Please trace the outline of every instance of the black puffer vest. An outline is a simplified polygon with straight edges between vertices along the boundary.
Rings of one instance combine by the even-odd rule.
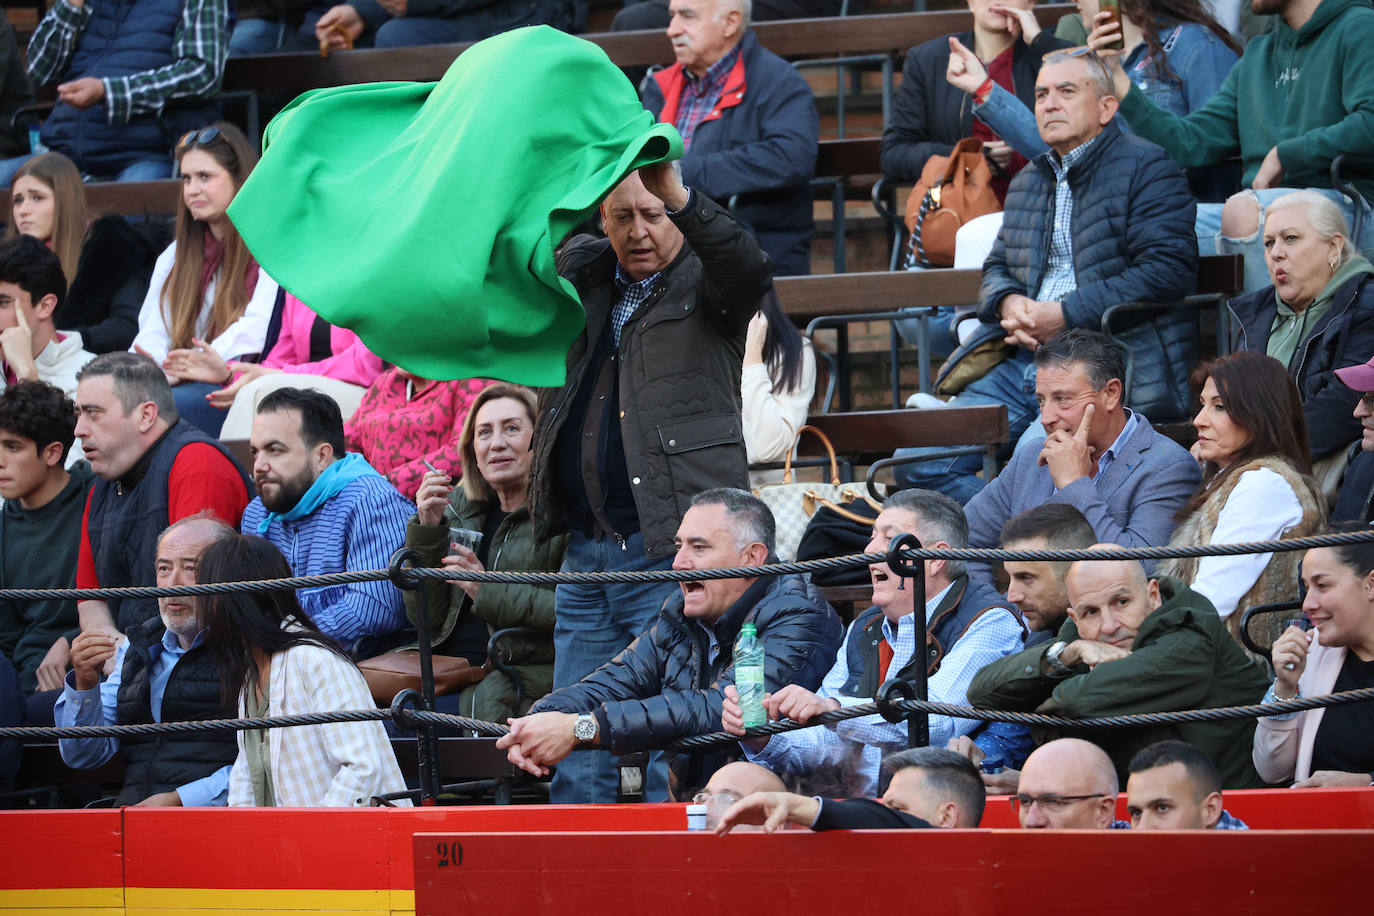
[[[89,542],[99,582],[102,587],[151,586],[155,581],[156,540],[168,525],[169,475],[181,448],[196,441],[211,444],[233,463],[243,480],[249,494],[253,492],[251,482],[224,447],[184,421],[178,420],[123,478],[117,481],[98,479],[91,492],[88,519]],[[121,632],[158,616],[157,601],[151,597],[108,600],[111,614]]]
[[[227,730],[195,734],[126,737],[120,742],[125,764],[125,781],[116,805],[129,805],[209,775],[234,761],[237,749],[235,732]],[[176,662],[163,693],[160,722],[172,722],[234,717],[235,708],[222,702],[218,671],[210,652],[203,645],[194,647]],[[153,723],[151,707],[151,650],[159,646],[165,629],[159,620],[152,620],[125,631],[131,643],[126,651],[116,705],[118,725]]]

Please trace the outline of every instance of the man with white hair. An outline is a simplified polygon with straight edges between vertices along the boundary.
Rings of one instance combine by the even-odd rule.
[[[661,121],[674,124],[682,135],[686,152],[682,160],[683,182],[725,204],[738,196],[731,210],[751,229],[781,275],[809,274],[810,243],[813,229],[811,184],[819,140],[819,121],[810,87],[790,64],[760,46],[750,28],[751,0],[670,0],[668,32],[677,63],[656,73],[641,86],[644,105]]]

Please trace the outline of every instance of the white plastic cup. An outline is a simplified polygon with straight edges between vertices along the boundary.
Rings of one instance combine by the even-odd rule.
[[[687,829],[690,831],[707,831],[707,820],[708,806],[705,804],[689,804],[686,806],[687,820]]]

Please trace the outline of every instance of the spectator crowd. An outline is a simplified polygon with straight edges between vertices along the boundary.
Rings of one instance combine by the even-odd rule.
[[[586,311],[559,386],[536,390],[496,378],[428,379],[384,359],[269,276],[237,229],[229,207],[259,162],[258,142],[218,114],[225,57],[278,51],[473,41],[526,25],[579,28],[587,10],[566,0],[230,4],[225,0],[145,0],[131,16],[105,0],[55,0],[22,56],[8,23],[0,31],[0,109],[54,83],[57,102],[28,143],[0,144],[11,209],[0,253],[0,588],[183,585],[381,569],[405,546],[426,566],[473,572],[641,572],[762,567],[779,559],[778,519],[749,486],[789,454],[814,400],[818,355],[778,304],[773,278],[810,273],[819,115],[808,81],[758,41],[750,20],[839,14],[824,0],[648,0],[621,10],[613,27],[666,29],[676,62],[638,77],[643,109],[682,136],[682,160],[622,171],[588,223],[556,245],[556,271]],[[380,701],[377,670],[416,676],[421,631],[435,655],[440,710],[511,724],[497,746],[562,802],[611,802],[624,790],[620,757],[644,754],[642,798],[705,801],[715,830],[977,827],[988,795],[1006,794],[1024,829],[1246,829],[1223,805],[1224,790],[1270,786],[1366,786],[1374,782],[1374,710],[1358,703],[1285,715],[1082,732],[932,715],[929,747],[909,749],[907,727],[876,714],[816,725],[816,716],[873,701],[885,683],[920,676],[934,702],[1082,717],[1242,705],[1374,686],[1374,544],[1295,552],[1140,561],[922,561],[919,590],[882,562],[867,568],[868,599],[845,620],[806,574],[563,584],[429,580],[415,593],[379,581],[195,597],[0,601],[0,716],[31,725],[137,724],[355,709]],[[942,368],[921,409],[1005,406],[1009,434],[990,478],[977,457],[912,442],[897,451],[893,485],[864,527],[870,553],[912,535],[925,547],[1095,550],[1262,541],[1365,528],[1374,518],[1374,238],[1374,69],[1360,63],[1374,38],[1371,0],[1254,0],[1245,6],[1195,0],[1123,0],[1116,15],[1091,0],[1047,30],[1027,0],[968,0],[974,28],[911,48],[883,134],[880,163],[890,180],[913,184],[967,137],[976,138],[998,208],[959,228],[954,259],[982,269],[978,302],[944,312],[930,345]],[[119,805],[355,806],[407,791],[385,728],[372,722],[203,735],[62,739],[60,757],[73,770],[123,762]],[[174,224],[88,213],[84,182],[172,178],[182,181]],[[1195,309],[1201,256],[1240,254],[1244,289],[1221,305],[1219,347],[1203,346]],[[809,726],[770,736],[749,735],[732,652],[748,627],[762,643],[765,715]],[[676,739],[723,729],[739,741],[705,750],[664,750]]]

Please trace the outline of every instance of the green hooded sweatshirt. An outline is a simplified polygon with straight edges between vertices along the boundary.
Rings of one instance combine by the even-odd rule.
[[[631,170],[682,157],[682,142],[673,125],[656,124],[623,74],[596,45],[545,26],[513,30],[474,45],[459,56],[439,83],[383,83],[316,90],[299,96],[267,126],[262,157],[227,212],[262,269],[329,322],[353,330],[379,357],[432,380],[490,377],[536,386],[563,385],[567,350],[586,322],[576,290],[555,270],[554,249]]]
[[[1244,165],[1243,184],[1250,185],[1267,153],[1277,145],[1284,187],[1330,187],[1329,164],[1339,153],[1374,151],[1374,9],[1369,0],[1322,0],[1310,19],[1296,32],[1280,19],[1273,31],[1250,41],[1240,59],[1207,104],[1184,119],[1158,108],[1133,86],[1119,107],[1134,132],[1164,147],[1182,167],[1208,166],[1239,151]],[[1350,176],[1363,196],[1374,199],[1374,175],[1366,167],[1362,174]]]

